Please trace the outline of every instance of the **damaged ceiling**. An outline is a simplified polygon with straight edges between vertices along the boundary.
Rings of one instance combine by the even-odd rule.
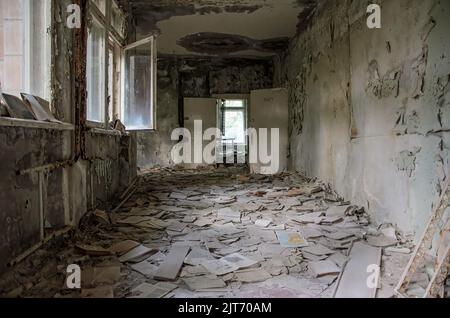
[[[259,57],[272,56],[287,47],[289,39],[295,35],[298,27],[304,25],[304,19],[315,9],[315,2],[310,0],[269,0],[225,1],[203,0],[192,1],[176,0],[161,0],[153,1],[133,0],[121,2],[130,11],[135,18],[138,39],[155,32],[159,33],[158,40],[158,50],[160,54],[226,56],[254,56]]]

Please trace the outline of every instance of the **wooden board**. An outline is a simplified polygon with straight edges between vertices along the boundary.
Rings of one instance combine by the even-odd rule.
[[[23,101],[19,98],[15,96],[6,94],[1,94],[2,99],[10,115],[14,118],[32,120],[37,120],[32,112]]]
[[[368,277],[373,274],[368,271],[368,267],[374,264],[380,266],[381,258],[381,249],[367,245],[358,241],[353,246],[350,253],[348,262],[344,268],[341,274],[334,294],[334,298],[375,298],[377,290],[377,288],[371,288],[367,285]]]
[[[190,247],[181,245],[172,247],[171,251],[167,256],[165,260],[160,266],[153,279],[167,281],[172,281],[176,280],[186,257],[190,250]]]

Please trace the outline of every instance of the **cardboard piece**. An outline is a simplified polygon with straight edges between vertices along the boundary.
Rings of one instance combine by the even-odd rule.
[[[111,251],[98,246],[89,245],[81,244],[76,244],[75,247],[80,250],[84,253],[91,256],[104,256],[111,255]]]
[[[333,262],[329,260],[326,260],[322,261],[308,262],[308,267],[311,273],[317,278],[328,275],[338,275],[341,271],[339,267]]]
[[[250,267],[256,265],[258,262],[237,253],[223,257],[222,259],[231,264],[234,266],[238,267],[238,269],[241,269]]]
[[[273,277],[265,270],[263,269],[253,269],[251,270],[241,271],[236,273],[235,275],[237,280],[244,283],[256,283],[263,282]]]
[[[274,221],[271,219],[259,219],[261,220],[257,220],[255,223],[256,226],[264,228],[266,228]]]
[[[335,253],[336,251],[330,249],[320,244],[315,244],[304,248],[302,248],[302,251],[315,255],[319,256],[326,255],[330,255]]]
[[[296,248],[308,246],[308,242],[302,237],[300,233],[295,232],[281,231],[276,231],[276,234],[281,245],[288,248]]]
[[[38,121],[43,121],[57,123],[62,123],[61,121],[57,120],[50,110],[50,106],[49,102],[36,96],[22,93],[21,96],[23,100],[28,106],[31,110]]]
[[[154,279],[159,280],[173,281],[176,280],[186,257],[190,250],[190,247],[181,245],[176,245],[172,247],[172,248],[164,261],[160,266],[158,270],[154,275]]]
[[[381,259],[381,249],[359,242],[355,242],[350,252],[349,259],[342,272],[337,285],[334,295],[335,298],[373,298],[376,296],[377,286],[368,286],[367,281],[369,275],[367,271],[370,265],[380,265]]]
[[[114,244],[111,248],[110,246],[110,251],[114,253],[119,256],[121,256],[126,253],[140,245],[139,243],[131,240],[127,240]]]
[[[147,260],[133,265],[131,265],[131,268],[136,271],[149,278],[152,278],[158,269],[158,266],[152,264],[148,261]]]
[[[142,245],[136,247],[120,257],[119,260],[120,262],[125,263],[129,262],[130,263],[138,263],[150,257],[151,255],[156,253],[157,251],[153,249],[148,248]]]
[[[218,259],[220,260],[210,260],[202,262],[201,265],[205,268],[211,273],[218,276],[226,275],[226,274],[237,271],[240,268],[234,264],[232,264],[223,259]]]
[[[183,282],[187,285],[189,289],[193,291],[204,290],[219,288],[225,288],[226,286],[225,282],[221,279],[216,276],[212,275],[208,276],[203,276],[187,278],[182,278]]]
[[[1,95],[3,103],[11,117],[19,119],[33,120],[37,120],[36,119],[33,113],[29,107],[19,98],[15,96],[7,94],[1,94]]]
[[[241,222],[241,213],[238,211],[236,211],[231,208],[223,208],[218,210],[218,217],[219,219],[233,222],[237,223]]]

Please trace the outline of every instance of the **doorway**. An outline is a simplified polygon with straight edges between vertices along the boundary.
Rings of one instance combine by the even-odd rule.
[[[248,125],[247,119],[248,117],[248,102],[244,99],[219,99],[217,104],[218,104],[218,126],[222,133],[222,139],[218,142],[217,157],[217,162],[227,164],[247,164],[247,153],[248,141],[246,133]]]

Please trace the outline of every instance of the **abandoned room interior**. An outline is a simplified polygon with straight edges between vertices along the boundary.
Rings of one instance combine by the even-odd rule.
[[[450,1],[438,0],[61,0],[0,0],[0,298],[450,298],[450,235]]]

